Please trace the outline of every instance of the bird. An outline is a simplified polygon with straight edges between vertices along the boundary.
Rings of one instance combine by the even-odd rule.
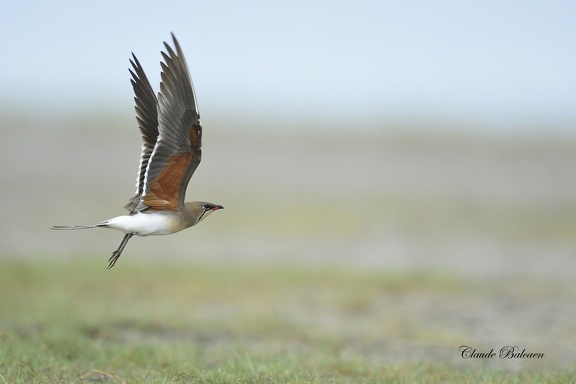
[[[112,268],[117,262],[128,242],[134,236],[169,235],[198,224],[215,211],[223,209],[222,205],[201,201],[185,202],[186,189],[191,178],[201,161],[202,151],[202,127],[194,88],[182,50],[176,38],[172,32],[173,48],[164,41],[165,52],[162,51],[160,92],[156,96],[139,61],[133,53],[130,62],[132,69],[129,69],[134,94],[136,117],[142,140],[141,155],[137,175],[135,194],[124,207],[129,214],[111,218],[92,225],[78,226],[52,226],[53,230],[70,230],[100,228],[108,228],[120,231],[125,234],[120,244],[108,260],[108,269]]]

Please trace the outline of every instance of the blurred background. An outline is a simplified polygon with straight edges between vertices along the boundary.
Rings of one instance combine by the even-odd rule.
[[[120,239],[119,234],[104,232],[53,233],[46,229],[53,224],[88,224],[123,213],[122,206],[132,194],[140,148],[128,70],[130,52],[135,52],[155,87],[159,82],[160,49],[174,31],[184,49],[197,92],[205,129],[203,162],[189,187],[188,199],[211,200],[227,207],[201,226],[171,238],[133,239],[125,257],[169,250],[172,257],[231,261],[330,263],[399,268],[450,269],[495,273],[571,273],[564,263],[572,259],[574,244],[576,182],[574,176],[575,145],[576,53],[572,47],[576,6],[570,2],[402,2],[212,2],[101,2],[93,4],[60,1],[10,4],[0,17],[4,54],[0,63],[2,151],[2,247],[4,255],[72,255],[88,249],[105,257]]]
[[[102,266],[123,237],[114,231],[50,232],[50,225],[89,224],[124,213],[122,207],[133,194],[140,147],[128,70],[131,51],[137,55],[154,87],[159,83],[162,44],[174,32],[184,50],[196,89],[204,128],[204,159],[188,188],[188,200],[207,200],[226,206],[198,227],[172,236],[131,240],[116,268],[128,259],[188,260],[192,263],[282,265],[451,274],[474,279],[557,281],[573,282],[575,272],[576,220],[576,129],[576,52],[574,48],[576,3],[568,1],[440,1],[308,1],[268,2],[251,0],[242,2],[138,1],[83,3],[68,1],[5,3],[0,18],[3,54],[0,64],[0,150],[2,186],[0,193],[0,258],[53,258],[57,263],[72,258],[97,258]],[[560,318],[567,319],[569,309],[558,303]]]

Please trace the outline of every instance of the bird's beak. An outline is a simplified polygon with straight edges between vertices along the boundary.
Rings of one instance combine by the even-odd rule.
[[[212,211],[221,210],[219,209],[223,209],[225,208],[221,205],[218,205],[214,207],[210,210]]]

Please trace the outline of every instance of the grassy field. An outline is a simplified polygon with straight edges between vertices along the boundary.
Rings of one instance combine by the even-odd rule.
[[[335,269],[330,270],[240,267],[207,265],[134,263],[125,260],[108,272],[100,259],[93,260],[21,261],[0,261],[0,383],[305,383],[413,383],[417,382],[524,383],[566,383],[576,381],[576,372],[565,367],[559,369],[549,360],[516,366],[509,362],[493,365],[489,362],[462,359],[457,348],[466,341],[466,330],[450,326],[450,318],[460,324],[458,311],[448,309],[441,321],[433,318],[441,314],[422,306],[451,302],[455,308],[467,303],[493,297],[501,287],[434,275],[385,273]],[[530,281],[518,288],[518,296],[534,299],[535,291],[526,290]],[[550,287],[550,294],[562,287]]]
[[[220,127],[206,120],[203,161],[190,184],[188,200],[208,200],[226,206],[199,226],[171,236],[132,239],[115,269],[106,270],[106,259],[122,238],[114,231],[48,231],[51,225],[88,224],[124,213],[122,207],[131,195],[140,147],[131,112],[126,123],[108,115],[57,121],[0,119],[0,162],[7,165],[0,170],[4,183],[0,189],[0,355],[0,383],[417,383],[421,382],[520,383],[567,383],[576,381],[576,289],[573,283],[576,269],[576,178],[576,139],[541,137],[501,137],[403,132],[357,133],[316,130],[278,133],[239,126],[230,121]],[[543,359],[463,359],[459,349],[464,344],[483,352],[511,345],[544,355]]]

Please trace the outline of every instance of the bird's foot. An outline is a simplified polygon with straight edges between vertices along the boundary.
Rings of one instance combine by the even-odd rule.
[[[122,241],[117,250],[114,251],[108,261],[108,265],[107,269],[111,269],[115,264],[120,256],[126,245],[128,241],[134,234],[135,233],[129,233],[124,236],[124,237]]]

